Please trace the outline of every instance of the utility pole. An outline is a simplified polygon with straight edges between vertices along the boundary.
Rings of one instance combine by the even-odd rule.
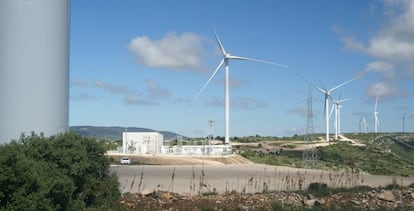
[[[313,146],[314,136],[313,138],[314,133],[313,118],[312,97],[311,87],[309,84],[309,89],[307,103],[307,120],[306,133],[304,138],[306,149],[304,149],[302,159],[302,167],[305,168],[315,168],[318,160],[318,154],[317,149]]]

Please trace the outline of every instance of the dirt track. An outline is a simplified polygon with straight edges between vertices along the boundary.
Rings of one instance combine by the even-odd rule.
[[[329,171],[305,169],[301,169],[286,167],[253,164],[225,165],[148,165],[112,166],[111,169],[118,174],[122,192],[151,192],[155,190],[162,190],[180,193],[210,192],[214,191],[222,193],[227,191],[246,192],[278,191],[287,190],[293,190],[307,187],[311,182],[320,182],[325,183],[330,187],[347,187],[365,185],[373,187],[385,186],[389,184],[396,183],[402,186],[407,186],[414,182],[414,178],[386,176],[360,174],[352,174],[352,172],[340,171]]]
[[[144,155],[129,155],[128,157],[130,158],[133,164],[148,165],[217,165],[240,164],[252,164],[254,163],[241,156],[237,155],[232,155],[216,157],[217,156],[178,156],[174,155],[172,156],[164,155],[166,156]],[[108,156],[113,158],[115,162],[120,160],[119,159],[124,156],[118,155],[113,154]]]

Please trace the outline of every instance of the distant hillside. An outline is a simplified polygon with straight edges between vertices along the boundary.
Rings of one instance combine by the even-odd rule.
[[[122,138],[122,132],[124,132],[126,128],[122,127],[110,127],[88,126],[70,126],[70,131],[76,132],[84,136],[89,137],[95,137],[98,139],[117,140],[121,140]],[[176,133],[167,131],[159,131],[151,129],[146,128],[128,127],[127,130],[129,132],[159,132],[164,135],[165,140],[166,139],[170,139],[180,135]]]

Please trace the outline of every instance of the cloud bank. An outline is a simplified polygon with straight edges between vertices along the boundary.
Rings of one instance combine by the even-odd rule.
[[[347,49],[364,52],[375,58],[381,59],[398,63],[405,63],[412,64],[414,56],[414,0],[396,0],[394,1],[384,1],[385,12],[390,19],[390,21],[368,40],[367,44],[355,40],[351,38],[344,38],[343,41]]]
[[[248,97],[235,97],[231,99],[230,100],[230,106],[237,109],[248,110],[254,110],[268,107],[268,103],[259,99],[250,98]],[[224,107],[224,102],[221,98],[213,97],[210,100],[206,101],[204,105],[206,106],[217,107]]]
[[[392,99],[396,97],[400,97],[405,96],[404,91],[399,87],[402,81],[414,79],[414,0],[397,0],[393,1],[385,0],[383,2],[384,9],[383,14],[389,21],[374,34],[365,42],[355,40],[354,38],[344,37],[342,40],[346,49],[366,54],[374,58],[374,61],[367,64],[364,70],[358,73],[356,77],[363,77],[369,74],[376,74],[380,76],[379,80],[369,85],[366,89],[365,94],[370,97],[379,96],[383,99]]]
[[[206,39],[202,36],[195,33],[183,33],[179,36],[174,32],[169,32],[161,40],[152,40],[146,36],[140,36],[131,40],[128,45],[128,49],[133,53],[135,60],[139,63],[149,67],[164,68],[171,70],[186,70],[204,72],[208,70],[204,65],[205,51],[203,44]]]
[[[111,95],[117,96],[121,96],[123,100],[122,101],[125,105],[148,106],[156,106],[165,101],[171,96],[171,92],[169,90],[162,87],[154,80],[148,79],[144,79],[146,89],[142,91],[136,90],[132,88],[117,84],[96,79],[91,84],[86,80],[81,79],[71,80],[71,87],[74,88],[76,87],[76,91],[72,91],[71,100],[76,101],[98,100],[99,99],[96,95],[96,89],[104,92]],[[184,103],[184,99],[179,102],[173,101],[175,103]]]

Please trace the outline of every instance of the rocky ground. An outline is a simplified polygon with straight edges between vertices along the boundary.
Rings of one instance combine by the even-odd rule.
[[[140,193],[124,195],[121,199],[117,201],[117,205],[125,208],[128,210],[166,210],[170,211],[183,210],[297,210],[305,207],[309,208],[313,207],[318,208],[335,208],[335,211],[342,207],[342,210],[368,209],[373,210],[378,209],[393,210],[399,208],[406,210],[414,210],[414,189],[410,188],[401,188],[392,190],[377,189],[356,193],[357,192],[331,194],[324,197],[315,197],[311,194],[307,193],[283,192],[273,193],[247,194],[233,193],[219,194],[209,193],[193,195],[172,193],[170,192],[156,191],[144,195]]]

